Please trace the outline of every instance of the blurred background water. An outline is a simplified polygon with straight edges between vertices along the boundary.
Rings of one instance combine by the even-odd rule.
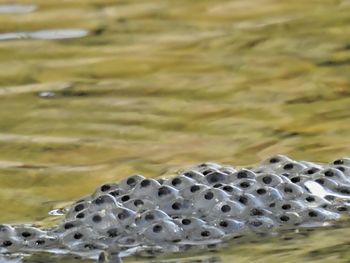
[[[0,1],[0,223],[36,223],[40,225],[53,225],[60,217],[48,216],[48,212],[92,191],[103,182],[115,181],[134,173],[155,176],[170,174],[179,169],[202,161],[212,161],[235,165],[249,165],[276,153],[287,154],[294,158],[322,162],[330,161],[349,154],[350,114],[350,0],[301,0],[289,1],[267,0],[72,0],[58,1],[36,0]],[[331,228],[266,238],[230,242],[230,246],[217,252],[208,252],[199,258],[184,254],[180,262],[278,262],[314,261],[321,262],[350,262],[350,226],[345,222]],[[24,258],[23,262],[90,262],[71,256],[50,256],[42,254]],[[131,262],[158,262],[164,259],[126,259]],[[171,257],[166,262],[177,262],[177,258]]]

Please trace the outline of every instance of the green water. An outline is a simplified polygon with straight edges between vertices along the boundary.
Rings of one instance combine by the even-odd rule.
[[[205,161],[212,161],[236,165],[256,163],[272,154],[281,153],[297,159],[325,162],[350,154],[350,124],[350,0],[295,0],[291,1],[269,0],[153,0],[67,0],[63,1],[45,0],[19,1],[15,3],[34,4],[39,7],[35,12],[15,14],[0,14],[0,32],[28,32],[45,29],[79,28],[89,30],[88,37],[60,40],[23,39],[0,41],[0,222],[13,223],[36,222],[40,225],[53,225],[58,218],[48,216],[48,212],[92,191],[103,182],[116,181],[132,173],[141,173],[147,176],[170,174],[182,167]],[[345,223],[336,228],[317,230],[303,234],[295,234],[290,238],[277,237],[233,242],[219,252],[198,253],[203,257],[224,262],[298,262],[302,261],[335,262],[350,262],[350,226]],[[30,258],[28,262],[57,262],[91,262],[72,258],[37,255]],[[55,97],[45,98],[37,95],[42,91],[55,92]],[[192,255],[181,255],[183,262],[192,262]],[[131,262],[150,262],[148,259],[126,259]],[[1,5],[9,2],[0,0]]]

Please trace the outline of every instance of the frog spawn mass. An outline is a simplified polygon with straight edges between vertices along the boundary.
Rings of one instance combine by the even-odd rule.
[[[71,252],[96,254],[100,251],[112,251],[121,253],[144,248],[158,248],[171,251],[180,251],[188,246],[212,244],[249,233],[270,233],[276,228],[284,227],[291,228],[307,226],[321,226],[340,217],[341,213],[348,213],[350,206],[350,158],[339,159],[329,164],[319,164],[303,161],[296,161],[278,154],[253,167],[239,169],[214,163],[206,163],[195,166],[172,177],[153,179],[137,175],[130,176],[118,183],[103,184],[94,193],[79,200],[66,209],[65,217],[59,225],[50,229],[40,229],[28,226],[20,226],[0,225],[0,253],[60,249]]]

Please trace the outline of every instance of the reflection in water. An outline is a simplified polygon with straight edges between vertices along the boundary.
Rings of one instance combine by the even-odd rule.
[[[2,4],[4,5],[0,5],[0,14],[5,13],[27,13],[35,11],[37,8],[38,7],[34,5],[30,5],[12,4]]]
[[[52,29],[50,30],[45,30],[35,31],[31,33],[29,33],[29,37],[35,39],[61,39],[78,38],[86,36],[88,33],[88,31],[83,29]]]
[[[77,28],[75,29],[54,29],[42,30],[30,32],[16,32],[4,33],[0,33],[0,41],[3,40],[30,39],[61,39],[80,38],[85,36],[88,35],[88,31],[83,29],[79,29]]]
[[[350,257],[349,240],[350,236],[346,233],[346,229],[350,227],[350,222],[343,222],[336,225],[320,229],[309,228],[297,231],[289,230],[283,230],[277,235],[267,235],[242,237],[228,242],[208,251],[198,250],[191,248],[186,252],[153,256],[147,255],[127,258],[124,262],[133,263],[167,263],[171,262],[182,263],[201,263],[234,262],[238,263],[249,262],[266,262],[275,263],[277,257],[285,262],[307,262],[315,260],[318,262],[347,262]],[[96,263],[96,258],[90,259],[84,259],[77,255],[66,255],[43,253],[40,252],[29,255],[30,254],[23,255],[22,259],[9,258],[5,256],[0,256],[0,263],[35,263],[39,262],[62,263]],[[337,235],[337,239],[333,238]]]
[[[39,97],[46,98],[50,98],[55,96],[56,94],[55,92],[47,91],[41,91],[43,92],[39,92],[38,95]]]
[[[0,256],[0,262],[3,263],[20,263],[23,262],[19,259],[11,259]]]

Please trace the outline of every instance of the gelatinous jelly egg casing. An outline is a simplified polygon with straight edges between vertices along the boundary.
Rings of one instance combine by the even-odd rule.
[[[268,233],[281,226],[294,228],[310,225],[322,225],[328,221],[338,219],[341,213],[348,213],[350,196],[350,158],[343,158],[323,165],[302,161],[297,161],[281,155],[277,155],[249,168],[238,168],[211,163],[199,164],[173,177],[161,179],[146,178],[141,175],[132,175],[117,183],[109,183],[99,186],[94,193],[72,204],[67,210],[65,217],[59,225],[50,229],[41,229],[25,226],[0,225],[0,253],[7,253],[23,251],[61,249],[72,252],[81,253],[105,250],[115,253],[122,253],[137,248],[156,247],[171,251],[181,250],[184,245],[209,244],[233,237],[253,232]]]

